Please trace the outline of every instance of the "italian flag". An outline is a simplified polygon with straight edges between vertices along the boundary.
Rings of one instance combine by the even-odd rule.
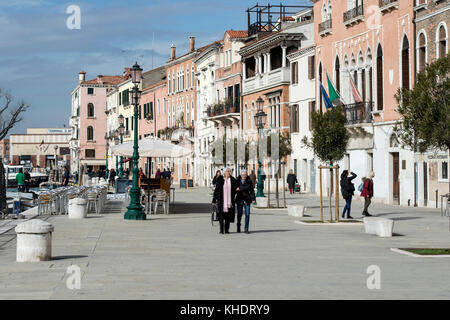
[[[339,94],[336,89],[336,88],[333,83],[330,79],[328,75],[328,73],[326,73],[328,85],[328,91],[329,97],[331,101],[334,106],[344,105]]]

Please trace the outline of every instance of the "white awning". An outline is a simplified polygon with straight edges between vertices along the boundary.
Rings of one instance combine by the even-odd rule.
[[[138,144],[139,150],[139,157],[150,157],[169,158],[173,158],[184,157],[189,155],[193,152],[189,149],[178,145],[173,144],[168,141],[162,140],[152,136],[150,136],[140,140]],[[130,157],[133,155],[134,149],[133,150],[134,142],[130,141],[122,144],[116,145],[110,147],[111,153],[118,156],[126,156]]]
[[[87,159],[84,159],[80,160],[81,165],[82,164],[89,165],[106,165],[106,159],[104,160],[99,160],[93,159],[91,160]]]

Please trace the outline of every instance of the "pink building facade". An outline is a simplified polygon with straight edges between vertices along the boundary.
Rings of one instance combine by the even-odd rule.
[[[70,120],[70,124],[72,128],[72,136],[70,146],[72,154],[75,158],[71,166],[72,170],[80,172],[80,167],[84,165],[88,171],[101,169],[105,169],[106,165],[106,121],[106,94],[114,86],[123,81],[123,76],[107,76],[99,75],[94,79],[85,81],[85,72],[79,72],[79,83],[72,93],[72,116]]]
[[[349,169],[361,177],[366,176],[371,171],[375,172],[375,201],[393,204],[411,205],[414,198],[414,162],[413,151],[402,149],[393,131],[394,124],[400,118],[396,110],[398,105],[394,95],[400,87],[412,88],[414,81],[414,50],[415,46],[414,21],[414,8],[413,1],[377,0],[315,0],[314,4],[316,53],[315,51],[317,108],[325,112],[325,106],[320,91],[320,82],[327,88],[327,73],[340,93],[344,103],[351,137],[345,158],[340,165],[342,169]],[[352,92],[351,79],[359,92],[362,102],[357,102]]]

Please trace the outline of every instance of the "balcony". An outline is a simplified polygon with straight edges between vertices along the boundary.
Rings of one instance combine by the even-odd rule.
[[[263,73],[257,74],[256,76],[249,78],[243,80],[243,93],[246,94],[254,92],[260,91],[286,83],[289,84],[290,82],[290,67],[282,67]]]
[[[350,26],[364,20],[364,5],[360,5],[348,11],[343,14],[343,21],[345,26]]]
[[[327,35],[332,33],[332,20],[330,19],[319,24],[318,28],[318,32],[319,36],[323,37]]]
[[[415,0],[415,2],[414,11],[418,11],[427,9],[427,0]]]
[[[208,117],[212,117],[229,114],[232,113],[240,113],[239,100],[239,98],[234,100],[235,104],[231,99],[227,99],[226,101],[217,103],[208,107],[206,111]]]
[[[373,102],[359,102],[361,103],[348,104],[344,106],[344,113],[346,117],[347,121],[347,125],[353,125],[357,124],[370,123],[372,122],[372,118]]]
[[[379,6],[380,10],[382,13],[389,12],[395,9],[398,9],[398,0],[379,0]]]

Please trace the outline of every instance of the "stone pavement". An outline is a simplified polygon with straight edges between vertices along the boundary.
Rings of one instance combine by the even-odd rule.
[[[449,247],[448,218],[441,217],[439,210],[399,207],[374,204],[370,213],[395,219],[394,238],[382,238],[365,234],[362,225],[317,226],[295,224],[296,218],[287,215],[287,210],[271,209],[252,209],[250,225],[251,234],[235,234],[235,223],[231,227],[232,234],[219,235],[217,226],[212,227],[210,220],[210,188],[196,188],[187,190],[177,190],[176,204],[171,206],[171,215],[151,215],[147,221],[127,221],[123,219],[124,206],[120,200],[109,200],[105,214],[90,214],[87,220],[68,220],[66,216],[53,216],[45,218],[55,226],[53,237],[53,260],[48,262],[15,263],[15,238],[12,230],[0,236],[0,299],[398,299],[450,299],[450,258],[417,258],[393,252],[389,248],[406,247]],[[308,207],[306,219],[319,219],[318,197],[304,194],[288,196],[288,203],[301,203]],[[67,267],[73,264],[81,267],[81,290],[71,290],[66,287]],[[381,290],[368,290],[366,283],[369,276],[366,271],[371,264],[381,268]],[[360,216],[363,204],[355,199],[352,210],[355,218]]]

